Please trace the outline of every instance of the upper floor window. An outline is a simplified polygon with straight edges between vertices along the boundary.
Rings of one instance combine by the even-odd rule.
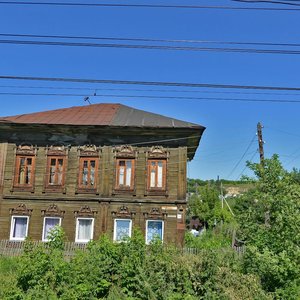
[[[80,154],[79,163],[78,188],[81,190],[85,191],[92,190],[96,190],[97,188],[97,181],[99,156],[97,147],[96,146],[90,145],[85,145],[87,146],[80,147],[79,150],[79,156]]]
[[[163,147],[157,146],[153,146],[147,153],[147,190],[151,193],[165,193],[167,188],[167,167],[168,153]]]
[[[148,189],[159,189],[164,190],[166,187],[166,160],[148,160]]]
[[[14,187],[29,188],[33,186],[34,176],[35,164],[35,160],[36,150],[33,146],[27,145],[22,145],[17,147],[16,154],[15,174],[14,179]]]
[[[15,184],[18,185],[32,185],[32,173],[33,161],[33,157],[21,156],[17,155],[16,160],[16,173]]]
[[[52,188],[61,188],[63,187],[65,183],[66,167],[66,161],[67,149],[63,146],[52,146],[47,149],[47,160],[46,187],[51,189]]]
[[[64,159],[65,161],[64,157],[48,157],[48,176],[49,178],[48,185],[63,185],[64,183]]]
[[[133,191],[134,189],[135,175],[135,152],[131,146],[122,146],[120,147],[115,149],[116,155],[116,173],[115,186],[115,190],[129,190]]]
[[[116,178],[116,188],[117,188],[123,189],[121,188],[129,189],[133,189],[134,180],[134,160],[132,159],[117,159]]]
[[[79,187],[84,188],[95,188],[96,184],[96,182],[97,160],[95,158],[91,158],[81,157],[80,160],[80,168],[79,183]]]

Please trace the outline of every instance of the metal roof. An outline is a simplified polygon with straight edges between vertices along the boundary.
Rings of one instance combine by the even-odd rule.
[[[4,117],[0,118],[0,123],[34,124],[69,125],[81,125],[130,127],[140,127],[163,128],[181,128],[206,129],[203,126],[196,124],[179,120],[161,115],[140,110],[120,104],[113,104],[103,103],[84,106],[78,106],[67,108],[48,111]]]

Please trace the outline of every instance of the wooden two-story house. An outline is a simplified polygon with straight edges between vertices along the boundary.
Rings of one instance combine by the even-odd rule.
[[[84,242],[97,238],[105,232],[114,240],[119,241],[132,234],[133,228],[140,228],[145,235],[145,240],[147,244],[156,236],[168,243],[182,244],[185,229],[187,161],[192,159],[199,144],[204,127],[199,125],[139,110],[119,104],[96,104],[0,118],[0,239],[23,240],[28,236],[35,240],[47,241],[49,231],[56,225],[62,226],[69,241]]]

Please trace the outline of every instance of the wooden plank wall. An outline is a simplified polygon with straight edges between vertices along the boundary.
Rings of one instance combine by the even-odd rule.
[[[75,240],[75,228],[76,220],[74,212],[80,210],[82,206],[87,205],[95,212],[95,219],[94,238],[98,238],[104,232],[113,237],[113,221],[112,212],[119,210],[122,205],[126,204],[130,211],[135,211],[133,222],[134,227],[138,227],[145,233],[145,213],[150,212],[152,208],[158,208],[167,212],[164,222],[166,242],[182,242],[184,231],[186,188],[186,169],[187,147],[169,148],[169,158],[167,166],[167,193],[160,195],[147,195],[146,190],[147,175],[146,158],[147,147],[136,148],[137,153],[135,179],[135,193],[114,194],[115,170],[115,161],[113,147],[105,146],[101,148],[98,176],[99,180],[98,193],[90,194],[82,194],[76,193],[79,163],[77,147],[71,147],[68,154],[68,160],[65,192],[46,192],[44,187],[47,157],[45,147],[39,147],[37,152],[34,191],[18,191],[13,189],[13,180],[15,160],[15,145],[11,143],[2,148],[2,154],[7,153],[5,165],[3,197],[0,214],[0,239],[8,239],[10,228],[10,209],[15,208],[22,202],[32,211],[29,222],[29,234],[33,240],[40,240],[42,235],[43,223],[42,210],[46,210],[52,202],[65,212],[62,222],[63,227],[70,242]],[[179,224],[177,220],[179,209],[183,209]],[[179,205],[177,201],[182,201],[183,205]]]
[[[6,159],[7,149],[7,143],[0,143],[0,194],[2,194],[2,191],[4,183],[4,168]]]

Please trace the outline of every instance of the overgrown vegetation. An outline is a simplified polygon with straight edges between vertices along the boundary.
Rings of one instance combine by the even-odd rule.
[[[222,208],[217,184],[197,186],[194,194],[191,198],[189,210],[190,215],[196,215],[207,224],[207,231],[196,238],[191,234],[186,234],[186,246],[199,249],[197,254],[186,254],[180,249],[170,246],[166,247],[157,241],[146,247],[142,234],[136,231],[131,239],[122,243],[114,243],[104,235],[97,241],[90,242],[86,252],[78,251],[69,262],[63,258],[63,247],[64,235],[59,226],[54,230],[46,247],[35,247],[28,240],[23,256],[16,258],[0,257],[0,299],[115,299],[119,300],[156,299],[180,300],[211,299],[258,299],[278,299],[295,300],[300,299],[300,196],[299,170],[288,172],[283,169],[276,155],[265,161],[264,165],[248,164],[255,174],[256,178],[249,191],[230,203],[234,212],[234,217],[226,207]],[[231,236],[236,230],[238,238],[246,241],[245,254],[239,255],[231,249]]]
[[[236,199],[227,199],[235,214],[233,219],[225,205],[220,211],[221,200],[219,202],[220,186],[217,182],[209,182],[205,185],[194,182],[196,186],[190,200],[190,216],[198,216],[200,220],[207,221],[208,227],[207,233],[196,238],[190,234],[186,237],[188,246],[213,249],[218,248],[224,248],[231,243],[228,233],[232,229],[237,231],[237,237],[241,240],[246,241],[245,253],[242,259],[242,274],[254,274],[258,275],[263,289],[274,299],[300,299],[300,179],[300,172],[297,168],[288,173],[283,168],[276,154],[270,159],[266,159],[263,164],[248,163],[248,167],[254,172],[255,178],[246,182],[250,182],[248,191]]]
[[[18,259],[1,258],[1,281],[0,299],[142,299],[168,299],[173,300],[190,299],[271,299],[262,289],[257,276],[250,274],[241,274],[242,262],[232,250],[223,251],[207,249],[196,255],[183,254],[177,249],[173,247],[166,248],[158,240],[149,246],[145,245],[143,236],[139,232],[135,232],[133,238],[123,243],[113,243],[107,236],[102,236],[99,241],[91,242],[86,252],[78,252],[70,262],[63,259],[63,250],[59,247],[60,241],[54,235],[54,242],[50,243],[48,247],[33,247],[29,241],[24,254]]]

